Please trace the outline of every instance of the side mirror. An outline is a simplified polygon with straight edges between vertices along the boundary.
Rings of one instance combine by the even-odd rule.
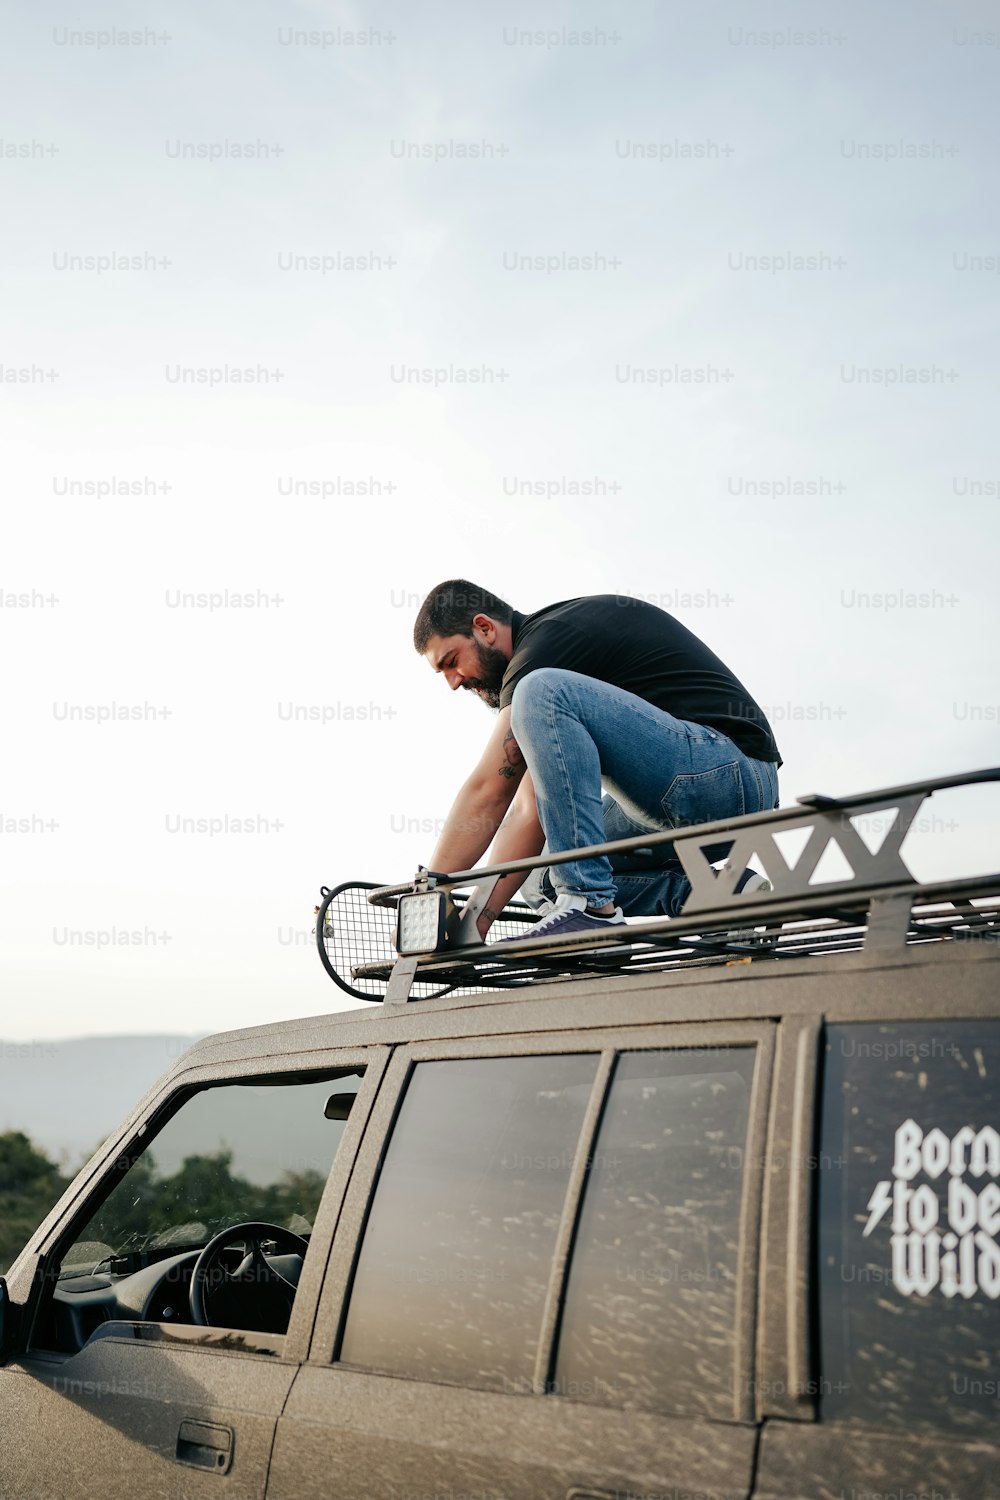
[[[332,1094],[327,1100],[324,1112],[326,1119],[343,1121],[347,1119],[356,1098],[355,1092],[343,1092]]]

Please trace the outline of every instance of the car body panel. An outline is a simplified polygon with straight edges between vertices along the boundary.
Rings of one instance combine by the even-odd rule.
[[[779,1421],[769,1421],[764,1424],[753,1500],[853,1500],[918,1496],[925,1500],[995,1500],[1000,1494],[1000,1446],[984,1443],[967,1443],[934,1436],[878,1432],[850,1423],[828,1423],[806,1428]]]
[[[502,1497],[506,1500],[564,1500],[568,1493],[641,1496],[687,1494],[736,1500],[750,1492],[757,1433],[752,1425],[718,1423],[596,1407],[552,1396],[542,1398],[441,1386],[310,1364],[298,1377],[279,1425],[268,1492],[269,1500],[326,1500],[336,1486],[353,1500],[383,1500],[390,1496]]]
[[[3,1438],[0,1444],[0,1494],[7,1500],[101,1500],[113,1495],[141,1495],[150,1500],[197,1500],[216,1493],[223,1474],[228,1494],[241,1500],[259,1500],[265,1493],[267,1470],[276,1422],[296,1374],[297,1363],[232,1351],[208,1350],[187,1343],[171,1346],[124,1338],[101,1338],[65,1359],[29,1356],[0,1369],[0,1409],[3,1413]],[[182,1424],[193,1419],[232,1434],[226,1464],[199,1469],[178,1457]]]

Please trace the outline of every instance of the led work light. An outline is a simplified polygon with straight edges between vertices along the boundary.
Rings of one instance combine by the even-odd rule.
[[[445,891],[430,891],[400,897],[397,910],[398,915],[396,945],[399,955],[409,955],[431,953],[444,946],[446,923],[455,906]]]

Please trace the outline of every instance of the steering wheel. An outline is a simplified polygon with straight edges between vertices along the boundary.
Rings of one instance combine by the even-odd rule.
[[[193,1268],[190,1285],[190,1312],[196,1325],[241,1328],[263,1332],[284,1333],[287,1329],[296,1287],[267,1262],[262,1247],[264,1241],[284,1242],[287,1251],[304,1256],[309,1243],[297,1234],[268,1222],[252,1221],[228,1227],[213,1237],[202,1249]],[[236,1271],[229,1273],[221,1262],[221,1254],[230,1244],[241,1241],[246,1244],[248,1253]]]

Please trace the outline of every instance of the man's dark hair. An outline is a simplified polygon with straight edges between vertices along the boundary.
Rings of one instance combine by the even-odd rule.
[[[425,599],[416,618],[413,634],[414,646],[418,654],[424,655],[431,636],[449,637],[458,634],[469,637],[473,634],[471,623],[476,614],[482,613],[501,624],[510,625],[513,615],[512,607],[487,590],[465,579],[450,579],[437,585]]]

